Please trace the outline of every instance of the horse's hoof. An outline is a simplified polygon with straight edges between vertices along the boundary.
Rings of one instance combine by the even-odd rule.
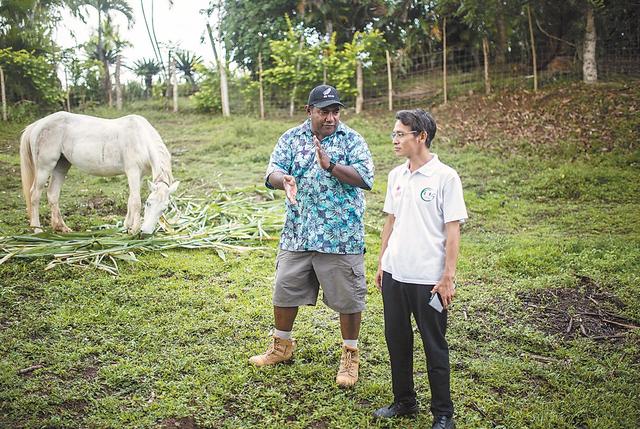
[[[43,231],[43,229],[38,227],[36,227],[33,229],[33,233],[35,234],[42,233]]]

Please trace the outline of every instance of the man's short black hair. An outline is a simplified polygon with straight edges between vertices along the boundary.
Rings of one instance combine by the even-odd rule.
[[[429,149],[437,130],[435,119],[426,111],[422,109],[414,109],[412,110],[401,110],[396,113],[396,119],[406,126],[410,127],[412,131],[419,133],[423,131],[427,133],[427,140],[424,142]]]

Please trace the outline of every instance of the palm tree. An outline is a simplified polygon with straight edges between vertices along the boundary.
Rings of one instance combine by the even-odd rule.
[[[168,81],[168,77],[162,57],[159,44],[157,38],[155,28],[154,15],[154,11],[155,1],[151,0],[150,21],[148,20],[146,10],[145,12],[144,0],[140,0],[140,6],[142,13],[143,18],[149,39],[153,48],[155,57],[159,64],[164,75],[166,80]],[[167,0],[170,9],[173,7],[174,0]]]
[[[80,9],[83,7],[91,7],[97,10],[98,14],[98,56],[104,67],[105,71],[104,89],[106,97],[110,105],[112,104],[111,99],[111,83],[109,69],[109,61],[105,54],[103,33],[104,29],[103,24],[103,14],[106,18],[107,25],[111,23],[111,12],[118,12],[125,16],[130,27],[134,21],[133,10],[126,0],[70,0],[72,13],[84,20],[84,16]]]
[[[197,86],[194,79],[195,67],[199,64],[203,62],[202,57],[198,56],[191,52],[186,50],[179,50],[175,52],[176,61],[176,65],[177,69],[181,71],[186,79],[190,84],[193,92],[197,91]]]
[[[145,96],[148,98],[151,92],[153,75],[154,76],[161,72],[161,68],[157,61],[153,59],[147,59],[143,58],[134,62],[134,67],[130,69],[137,75],[144,78],[145,86]]]

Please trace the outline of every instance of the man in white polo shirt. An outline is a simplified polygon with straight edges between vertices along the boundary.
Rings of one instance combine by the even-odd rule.
[[[455,293],[454,281],[460,238],[460,225],[467,217],[461,182],[456,171],[444,164],[429,150],[436,131],[436,123],[430,114],[421,109],[399,111],[396,115],[397,120],[391,135],[396,155],[408,158],[407,162],[393,169],[389,174],[384,208],[387,218],[381,235],[382,241],[376,283],[383,296],[386,341],[390,355],[394,401],[391,405],[378,409],[374,414],[378,419],[417,414],[418,408],[413,379],[413,334],[411,315],[415,318],[422,340],[426,356],[431,394],[431,411],[434,416],[433,429],[455,429],[450,391],[450,370],[448,345],[445,337],[447,322],[447,309]]]

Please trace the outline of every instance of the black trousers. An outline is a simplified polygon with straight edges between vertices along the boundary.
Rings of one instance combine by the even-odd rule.
[[[447,310],[439,313],[428,304],[433,285],[422,285],[399,282],[393,279],[390,273],[383,272],[382,290],[384,309],[385,337],[389,352],[392,372],[392,383],[395,402],[410,404],[416,404],[416,393],[414,389],[413,370],[413,330],[411,318],[412,313],[421,336],[426,357],[429,382],[431,393],[431,411],[433,415],[453,416],[453,405],[450,393],[450,370],[448,345],[445,338],[447,322]]]

